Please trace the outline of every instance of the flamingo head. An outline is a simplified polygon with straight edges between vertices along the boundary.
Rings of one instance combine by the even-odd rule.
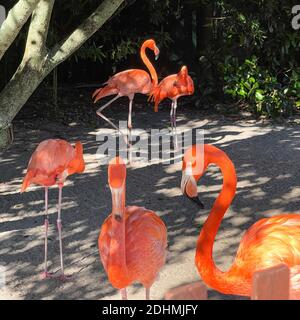
[[[160,51],[156,44],[155,40],[151,39],[147,40],[146,40],[143,45],[153,51],[155,55],[155,60],[158,60],[160,52]]]
[[[77,141],[75,145],[74,156],[74,157],[70,162],[68,166],[68,175],[70,175],[76,173],[80,173],[84,172],[85,168],[85,162],[83,156],[83,147],[80,141]]]
[[[124,215],[125,207],[125,196],[126,174],[126,167],[125,163],[121,157],[115,157],[109,162],[108,171],[108,182],[111,190],[112,198],[112,208],[113,206],[112,213],[113,217],[118,221],[122,221]]]
[[[204,155],[204,145],[194,145],[188,149],[185,153],[183,159],[182,171],[181,190],[183,194],[198,205],[199,207],[203,209],[204,205],[198,197],[197,182],[205,172],[208,164],[206,163]]]
[[[177,75],[177,79],[176,80],[175,85],[178,89],[180,94],[187,95],[192,95],[194,92],[194,84],[192,79],[189,75],[188,72],[188,68],[185,66],[183,66]]]

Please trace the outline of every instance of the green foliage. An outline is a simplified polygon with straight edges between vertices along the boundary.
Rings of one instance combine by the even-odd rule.
[[[250,59],[246,59],[243,64],[238,64],[237,60],[230,57],[226,57],[224,65],[224,92],[234,98],[246,103],[248,103],[255,113],[275,117],[281,115],[286,116],[291,115],[293,108],[299,105],[300,74],[294,70],[290,72],[286,73],[285,84],[279,82],[276,76],[267,69],[259,66],[257,57],[254,56]]]

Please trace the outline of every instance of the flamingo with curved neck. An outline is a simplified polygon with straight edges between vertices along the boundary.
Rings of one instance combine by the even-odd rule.
[[[243,236],[234,261],[229,270],[225,272],[221,271],[215,264],[212,254],[214,241],[221,222],[235,195],[236,191],[237,179],[234,165],[225,152],[211,145],[194,145],[186,151],[183,160],[181,187],[183,194],[203,207],[197,192],[197,183],[211,163],[219,167],[223,176],[223,184],[221,192],[215,201],[208,217],[200,233],[197,243],[195,263],[201,277],[208,286],[222,293],[246,296],[251,296],[252,278],[254,272],[283,263],[290,267],[290,299],[300,299],[300,215],[295,213],[283,214],[269,218],[261,219],[250,227]]]
[[[132,206],[126,207],[125,201],[126,167],[124,162],[119,156],[111,160],[108,169],[108,180],[112,196],[112,212],[102,225],[98,241],[100,257],[108,276],[109,280],[113,286],[121,291],[122,299],[127,299],[126,288],[132,283],[136,281],[142,283],[146,290],[146,299],[150,299],[150,289],[156,278],[160,270],[165,263],[167,242],[167,232],[165,224],[154,212],[142,207]]]
[[[150,72],[150,76],[146,71],[139,69],[131,69],[120,72],[114,75],[107,81],[105,86],[94,91],[92,97],[95,103],[99,100],[107,96],[116,95],[114,98],[97,110],[97,114],[101,117],[121,133],[117,126],[111,122],[108,118],[103,115],[101,112],[117,99],[123,96],[127,96],[129,99],[128,128],[130,137],[131,137],[132,121],[132,106],[135,93],[149,94],[153,86],[158,85],[158,79],[156,71],[146,54],[146,50],[147,48],[153,51],[157,60],[159,56],[159,51],[154,40],[152,39],[148,39],[141,45],[140,54],[142,60]]]

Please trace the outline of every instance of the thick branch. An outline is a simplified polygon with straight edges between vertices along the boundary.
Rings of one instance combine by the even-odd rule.
[[[0,28],[0,61],[6,51],[11,45],[18,34],[22,27],[26,22],[39,1],[40,0],[19,0],[13,8],[9,11],[5,21],[3,23]]]
[[[104,0],[99,6],[78,28],[59,44],[53,47],[49,54],[48,59],[49,63],[52,68],[62,62],[66,59],[78,49],[82,46],[82,44],[94,34],[118,9],[125,0]]]
[[[32,60],[32,61],[39,60],[44,58],[46,54],[46,43],[51,16],[55,0],[41,0],[37,5],[34,11],[33,11],[26,44],[24,57],[22,62]]]

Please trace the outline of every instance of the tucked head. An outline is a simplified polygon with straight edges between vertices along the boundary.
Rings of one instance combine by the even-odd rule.
[[[126,179],[126,167],[125,163],[121,157],[115,157],[109,162],[108,171],[108,182],[111,188],[121,188],[124,186]]]
[[[208,164],[206,163],[204,153],[204,145],[194,145],[187,150],[184,155],[183,159],[182,168],[182,172],[181,189],[183,194],[196,203],[202,208],[204,207],[198,196],[197,186],[197,182],[206,170]]]
[[[192,95],[194,92],[194,84],[192,79],[189,75],[187,66],[183,66],[177,75],[177,79],[175,84],[179,91],[181,93],[185,95]]]

